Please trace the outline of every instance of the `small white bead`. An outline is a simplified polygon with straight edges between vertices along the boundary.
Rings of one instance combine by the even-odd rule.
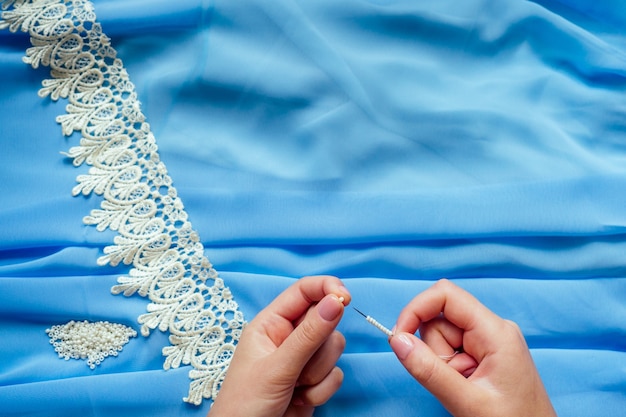
[[[71,358],[86,360],[89,367],[93,369],[109,356],[117,356],[117,352],[121,351],[131,337],[136,337],[137,332],[131,328],[120,324],[104,321],[92,323],[85,320],[81,322],[70,321],[64,325],[57,325],[45,330],[50,338],[50,342],[54,347],[59,356],[67,360]]]

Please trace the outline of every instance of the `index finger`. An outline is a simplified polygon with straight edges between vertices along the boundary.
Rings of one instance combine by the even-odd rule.
[[[275,298],[258,316],[278,316],[291,322],[295,322],[303,316],[313,304],[317,303],[328,294],[334,294],[338,297],[343,297],[343,304],[348,305],[350,301],[350,294],[337,277],[331,276],[310,276],[301,278]]]

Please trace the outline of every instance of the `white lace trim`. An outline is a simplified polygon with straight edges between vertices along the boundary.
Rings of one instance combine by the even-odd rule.
[[[36,68],[41,65],[50,67],[52,78],[44,80],[38,96],[68,99],[67,114],[56,117],[66,136],[78,130],[82,136],[79,146],[71,148],[68,154],[76,167],[85,163],[91,166],[87,175],[78,175],[73,195],[96,193],[104,198],[100,209],[94,210],[83,221],[101,231],[108,229],[118,232],[113,245],[106,247],[98,263],[116,265],[122,262],[133,267],[127,276],[120,277],[111,292],[130,296],[136,293],[150,300],[146,314],[140,315],[141,332],[145,337],[154,329],[168,332],[171,345],[163,349],[165,370],[183,365],[192,365],[189,395],[183,400],[199,405],[204,397],[215,399],[244,325],[244,318],[230,292],[204,255],[204,249],[190,222],[164,165],[160,160],[155,140],[142,114],[135,90],[121,61],[97,22],[92,3],[85,0],[3,0],[0,29],[7,28],[13,32],[20,30],[30,34],[32,47],[27,50],[24,62]]]

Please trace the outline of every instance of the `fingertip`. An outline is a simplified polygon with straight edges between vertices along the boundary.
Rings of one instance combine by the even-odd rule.
[[[415,336],[404,333],[396,333],[393,331],[391,336],[389,340],[390,345],[392,349],[398,358],[402,361],[406,360],[406,359],[415,348]]]
[[[351,295],[349,291],[345,286],[341,285],[337,290],[335,294],[338,298],[341,303],[345,306],[349,305],[351,301]]]
[[[346,307],[351,301],[351,296],[350,292],[340,279],[338,277],[330,275],[317,275],[315,276],[307,276],[300,279],[301,282],[314,283],[321,284],[321,288],[323,288],[323,294],[327,295],[330,294],[334,294]]]
[[[335,295],[344,306],[348,306],[351,301],[351,295],[349,291],[345,285],[338,278],[334,278],[337,280],[335,285],[328,289],[328,293]]]

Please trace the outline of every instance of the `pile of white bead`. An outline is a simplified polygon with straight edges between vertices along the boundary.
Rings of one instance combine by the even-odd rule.
[[[92,370],[109,356],[117,356],[131,337],[137,337],[137,331],[125,325],[104,321],[94,322],[73,320],[65,324],[53,326],[45,331],[50,336],[50,341],[59,357],[66,360],[73,359],[87,360],[87,364]]]

